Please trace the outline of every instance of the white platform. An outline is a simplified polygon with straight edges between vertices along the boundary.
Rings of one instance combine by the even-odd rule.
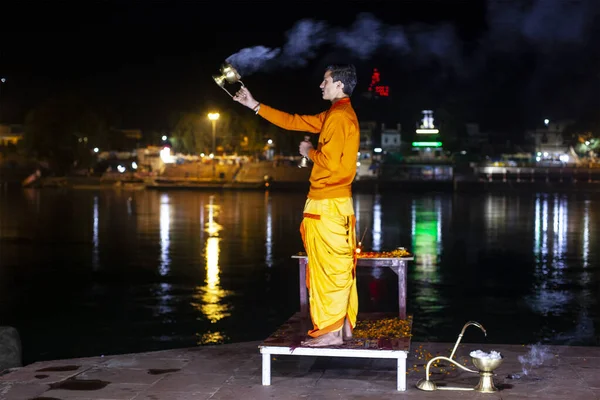
[[[262,355],[262,385],[271,385],[271,355],[300,356],[316,356],[385,359],[397,359],[397,390],[406,391],[406,363],[411,341],[411,335],[393,338],[383,337],[371,337],[367,338],[355,336],[344,341],[343,345],[317,348],[301,346],[302,341],[306,339],[308,330],[312,327],[311,321],[303,316],[300,311],[293,315],[270,336],[258,346]],[[399,317],[394,313],[358,313],[357,328],[364,322]],[[410,327],[412,331],[412,316],[409,316]]]
[[[397,359],[397,391],[406,391],[406,362],[408,351],[400,350],[344,349],[346,348],[321,348],[299,347],[294,348],[290,347],[270,346],[259,346],[262,357],[262,385],[271,385],[271,355],[319,356],[342,357]]]
[[[364,358],[391,359],[397,359],[397,391],[406,391],[406,362],[408,353],[410,349],[410,337],[388,340],[386,345],[367,347],[361,345],[362,340],[346,342],[342,346],[319,348],[303,347],[299,346],[302,339],[306,338],[306,332],[313,326],[310,322],[308,296],[306,285],[306,272],[308,260],[306,254],[301,253],[291,256],[299,261],[299,278],[300,312],[294,315],[276,332],[268,338],[259,346],[262,357],[262,385],[271,385],[271,355],[313,356],[346,357]],[[406,295],[407,281],[407,264],[414,259],[412,256],[395,258],[358,258],[356,267],[379,268],[390,268],[398,275],[398,313],[396,317],[407,319]],[[359,314],[358,319],[377,319],[376,312],[369,316]],[[371,338],[372,342],[379,338]]]

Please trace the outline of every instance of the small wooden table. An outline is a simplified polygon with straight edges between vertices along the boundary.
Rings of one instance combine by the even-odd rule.
[[[409,257],[391,258],[358,258],[357,263],[357,268],[368,268],[389,267],[398,275],[398,294],[399,316],[402,320],[407,318],[407,267],[408,261],[414,260],[414,257],[410,256]],[[300,308],[301,315],[305,316],[309,316],[308,294],[306,286],[306,267],[308,262],[308,258],[306,254],[300,253],[291,257],[299,260],[299,276]]]

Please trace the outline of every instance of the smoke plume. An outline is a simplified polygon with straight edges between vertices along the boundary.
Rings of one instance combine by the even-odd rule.
[[[297,22],[286,34],[287,42],[280,48],[270,48],[259,46],[243,49],[227,58],[242,74],[246,75],[273,67],[301,67],[314,58],[323,46],[348,50],[357,60],[369,60],[381,49],[398,56],[406,56],[408,60],[418,65],[435,60],[445,67],[458,70],[471,61],[463,58],[463,44],[456,32],[455,27],[447,23],[431,26],[411,24],[407,25],[391,25],[383,23],[370,13],[361,13],[349,28],[332,27],[325,22],[306,19]],[[598,15],[598,2],[594,0],[568,1],[558,0],[534,0],[524,7],[523,2],[489,0],[487,4],[487,31],[479,42],[478,52],[483,54],[511,52],[533,49],[537,53],[546,55],[569,46],[581,46],[586,44],[594,18]]]
[[[274,67],[300,68],[317,56],[319,50],[326,46],[349,51],[357,60],[370,60],[379,50],[397,56],[417,66],[435,61],[445,68],[458,72],[463,71],[465,67],[477,64],[491,55],[532,51],[539,55],[551,56],[562,50],[585,45],[590,33],[594,18],[598,15],[599,3],[595,0],[568,1],[560,0],[535,0],[527,2],[488,0],[486,18],[488,28],[479,41],[477,51],[468,58],[463,55],[464,44],[457,34],[454,26],[448,23],[430,26],[420,24],[396,25],[385,24],[370,13],[359,14],[349,28],[333,27],[324,22],[306,19],[297,22],[286,34],[286,41],[282,48],[270,48],[259,46],[243,49],[227,58],[244,76],[262,70],[267,71]]]
[[[334,26],[323,21],[304,19],[294,24],[286,34],[284,45],[278,49],[259,46],[241,50],[226,59],[244,76],[255,73],[302,67],[313,59],[334,61],[334,55],[344,55],[345,61],[367,65],[372,59],[394,64],[395,74],[386,74],[387,80],[410,76],[409,82],[400,82],[408,99],[416,91],[427,93],[439,103],[449,99],[462,98],[457,104],[468,104],[469,112],[480,114],[484,118],[506,126],[517,120],[538,120],[542,114],[557,119],[586,117],[591,119],[600,103],[596,92],[600,89],[600,33],[593,28],[600,12],[600,0],[487,0],[484,14],[480,14],[475,33],[467,35],[462,27],[450,20],[432,24],[418,23],[396,24],[385,23],[371,13],[361,13],[347,26]]]

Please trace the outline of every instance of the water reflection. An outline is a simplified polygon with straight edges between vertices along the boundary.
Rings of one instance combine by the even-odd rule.
[[[200,229],[200,239],[202,243],[204,241],[205,233],[205,228],[204,230],[205,222],[204,202],[204,198],[201,198],[200,203],[200,210],[199,223],[201,228],[202,226],[202,229]]]
[[[381,197],[379,194],[371,195],[358,194],[353,199],[353,205],[355,213],[356,223],[356,239],[365,251],[381,251],[382,247],[382,224]],[[373,279],[369,280],[369,289],[372,301],[381,297],[379,293],[384,286],[383,273],[383,268],[369,268],[368,270]]]
[[[226,317],[231,316],[229,306],[223,302],[224,297],[230,293],[220,288],[219,247],[219,243],[221,239],[217,237],[208,237],[206,245],[206,276],[205,285],[197,288],[199,296],[195,296],[196,299],[200,298],[201,302],[199,307],[201,311],[211,323],[215,323]]]
[[[580,279],[582,287],[581,296],[581,303],[587,307],[588,307],[595,297],[593,292],[589,288],[593,281],[592,269],[589,264],[589,256],[590,250],[589,246],[590,238],[590,201],[586,200],[584,204],[583,227],[582,250],[582,266],[581,279]],[[585,315],[585,320],[589,319],[589,316]]]
[[[415,256],[415,269],[414,280],[421,283],[414,289],[417,292],[416,299],[422,309],[436,310],[440,308],[440,296],[439,289],[431,283],[439,283],[440,279],[438,271],[442,246],[442,213],[441,200],[438,198],[419,198],[413,200],[411,206],[411,219],[412,249]]]
[[[567,250],[568,216],[568,199],[565,197],[554,196],[552,203],[552,231],[548,230],[550,216],[549,205],[550,201],[547,195],[537,195],[535,202],[534,231],[534,246],[533,250],[536,261],[536,266],[540,268],[543,274],[547,275],[552,273],[551,269],[556,268],[561,269],[565,269],[565,257]],[[551,243],[552,257],[549,257],[549,242]]]
[[[433,270],[438,265],[442,247],[442,212],[441,201],[438,197],[434,199],[413,199],[411,207],[411,232],[413,241],[412,245],[415,256],[415,264],[423,270]]]
[[[170,237],[171,207],[168,194],[164,193],[161,195],[160,210],[160,243],[161,253],[159,269],[159,273],[161,276],[165,276],[169,273],[171,261],[170,256]]]
[[[222,289],[220,285],[220,265],[219,260],[221,239],[218,234],[223,228],[216,220],[220,212],[220,206],[216,205],[214,196],[210,196],[209,203],[206,207],[207,214],[204,232],[208,233],[205,250],[206,274],[205,285],[196,287],[193,296],[192,306],[203,314],[212,325],[227,317],[231,316],[231,306],[223,300],[230,295],[230,292]],[[225,341],[227,337],[224,333],[219,330],[210,330],[197,334],[198,340],[198,344],[221,343]],[[205,220],[203,215],[200,220]]]
[[[156,296],[158,300],[158,306],[154,310],[154,316],[163,316],[167,318],[171,315],[174,310],[171,303],[173,297],[172,292],[172,285],[169,283],[164,282],[160,283],[156,292]]]
[[[507,199],[504,195],[500,197],[496,196],[487,196],[485,203],[485,215],[487,238],[487,243],[493,243],[499,240],[501,231],[506,227],[507,223],[508,212],[513,209],[507,207]]]
[[[383,241],[382,213],[381,194],[369,195],[360,195],[354,196],[354,207],[356,222],[356,229],[357,241],[362,243],[364,249],[369,249],[369,251],[382,251]]]
[[[553,249],[553,257],[555,268],[564,269],[565,267],[565,258],[567,243],[568,213],[567,215],[567,201],[566,196],[562,196],[559,200],[558,196],[554,198],[553,229],[554,238]]]
[[[297,229],[301,216],[288,210],[301,208],[306,196],[271,192],[218,192],[213,198],[207,191],[146,191],[133,193],[135,221],[128,217],[127,196],[111,191],[40,191],[39,215],[20,192],[0,202],[0,317],[8,324],[19,326],[31,345],[26,362],[106,353],[147,351],[158,348],[187,347],[195,344],[258,340],[267,336],[297,310],[297,265],[289,256],[302,248]],[[366,231],[364,247],[371,251],[371,243],[385,251],[404,244],[418,256],[409,266],[408,308],[415,317],[415,340],[455,341],[458,330],[469,318],[479,320],[504,343],[531,343],[539,340],[554,344],[598,345],[598,316],[599,247],[591,245],[600,225],[600,214],[595,213],[600,197],[580,193],[566,195],[460,195],[392,193],[356,195],[357,237]],[[373,268],[362,272],[359,287],[362,305],[370,311],[391,311],[397,309],[397,282],[391,270]],[[49,350],[38,327],[46,321],[50,309],[59,323],[51,325],[52,335],[64,339]],[[92,266],[92,260],[108,269],[104,274],[82,274],[81,265]],[[100,336],[92,343],[79,333],[91,330],[114,333]],[[115,308],[133,311],[114,314]],[[379,278],[369,275],[384,272]]]
[[[96,194],[93,199],[93,225],[92,241],[93,245],[92,258],[92,266],[95,271],[100,267],[99,262],[99,202],[98,197]]]
[[[547,239],[542,243],[542,232],[544,233],[543,238],[546,239],[545,233],[547,230],[547,200],[544,204],[543,211],[541,204],[540,195],[537,195],[535,202],[534,227],[534,243],[533,252],[536,260],[536,264],[539,266],[545,267],[545,262],[547,254]]]
[[[208,212],[206,226],[205,231],[211,236],[218,236],[219,232],[222,228],[222,226],[216,222],[216,219],[219,215],[220,210],[220,206],[215,204],[215,200],[214,196],[210,196],[209,203],[206,208]]]
[[[534,241],[534,251],[536,278],[533,289],[533,294],[528,297],[528,304],[538,313],[545,316],[551,313],[563,313],[567,304],[572,300],[572,296],[568,291],[559,289],[565,282],[562,270],[566,267],[565,261],[568,221],[568,201],[566,197],[553,196],[551,203],[548,195],[537,195],[535,202]],[[550,216],[552,219],[552,230],[548,230]],[[552,210],[550,215],[550,204],[552,204]],[[550,257],[550,250],[553,252]]]
[[[267,190],[265,193],[266,223],[266,229],[265,252],[265,258],[266,264],[269,268],[273,267],[273,250],[272,248],[273,242],[272,238],[273,234],[272,209],[272,205],[270,199],[269,193]]]
[[[590,201],[586,200],[584,205],[583,228],[582,253],[582,257],[583,267],[587,269],[589,265],[589,256],[590,250],[589,245],[590,239],[589,241],[590,231]]]
[[[381,206],[381,198],[380,194],[376,194],[375,197],[373,207],[373,218],[372,239],[372,243],[373,251],[381,251],[382,237],[382,223],[381,219],[382,215]]]

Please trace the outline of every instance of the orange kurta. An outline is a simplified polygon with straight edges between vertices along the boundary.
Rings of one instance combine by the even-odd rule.
[[[309,292],[311,317],[314,328],[307,333],[314,337],[342,329],[344,318],[348,319],[353,328],[356,324],[358,309],[358,299],[356,286],[354,250],[356,246],[355,223],[351,188],[356,172],[356,164],[359,145],[359,128],[357,118],[348,97],[335,102],[328,111],[315,115],[291,115],[261,104],[258,114],[281,128],[320,134],[317,148],[310,150],[309,157],[314,164],[310,177],[310,189],[304,211],[304,219],[301,226],[302,239],[308,256],[307,285]]]
[[[272,108],[263,104],[260,105],[259,115],[283,129],[320,134],[317,148],[309,151],[309,158],[314,163],[310,178],[310,189],[307,198],[314,199],[325,199],[345,197],[351,197],[351,186],[356,174],[357,155],[359,148],[360,134],[358,120],[349,98],[343,98],[332,104],[329,110],[316,115],[292,115]]]

